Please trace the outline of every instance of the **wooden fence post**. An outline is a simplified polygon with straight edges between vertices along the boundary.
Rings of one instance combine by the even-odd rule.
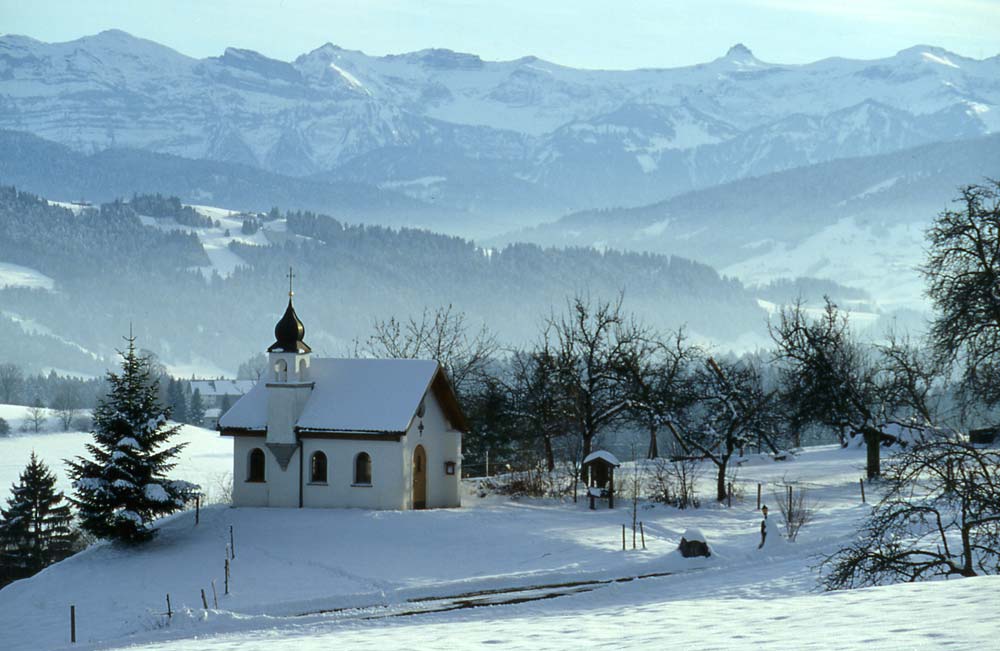
[[[646,550],[646,546],[644,536],[644,529],[642,521],[641,520],[639,524],[640,526],[640,532],[642,543],[642,548]]]
[[[732,482],[729,482],[727,488],[727,501],[728,507],[732,507],[732,501],[733,487]]]
[[[205,590],[201,588],[201,596],[203,604],[204,609],[207,610],[208,608],[207,600]]]
[[[626,549],[626,526],[624,523],[622,526],[622,548],[624,552]]]
[[[787,513],[790,521],[792,517],[793,505],[793,487],[788,485],[788,489],[787,506],[788,510]]]
[[[762,488],[761,483],[757,482],[757,510],[759,511],[761,507],[761,496]]]
[[[235,560],[235,551],[234,538],[233,527],[231,524],[229,528],[230,538],[230,548],[231,558]]]
[[[230,561],[228,557],[225,560],[225,594],[228,595],[229,593],[230,569]]]
[[[172,609],[171,605],[170,596],[168,592],[166,595],[167,611],[168,620],[172,618]]]
[[[213,600],[214,608],[218,610],[218,601],[217,597],[216,584],[214,579],[212,579],[211,584],[213,596]]]
[[[195,525],[197,526],[200,522],[200,495],[196,495],[196,510]]]
[[[70,605],[70,613],[71,643],[76,643],[76,624],[75,605]]]
[[[864,486],[864,479],[860,477],[859,481],[861,490],[861,495],[863,505],[866,502]]]

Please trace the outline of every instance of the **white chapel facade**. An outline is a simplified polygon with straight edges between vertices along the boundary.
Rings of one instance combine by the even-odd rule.
[[[467,425],[450,383],[438,362],[431,360],[314,358],[303,340],[305,330],[294,309],[290,290],[287,309],[275,327],[275,342],[268,349],[269,369],[259,382],[219,419],[220,434],[233,438],[233,506],[405,509],[460,507],[461,439]]]

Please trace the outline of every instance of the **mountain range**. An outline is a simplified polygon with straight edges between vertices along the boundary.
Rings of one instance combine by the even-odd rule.
[[[292,177],[369,185],[460,216],[466,232],[500,232],[552,219],[577,210],[642,205],[727,182],[833,160],[889,153],[930,143],[983,136],[1000,130],[1000,55],[978,61],[932,46],[916,46],[880,60],[826,59],[801,66],[764,62],[740,44],[712,62],[680,68],[620,71],[575,69],[532,57],[496,62],[440,49],[377,57],[327,44],[287,62],[231,47],[217,57],[197,59],[117,30],[65,43],[44,43],[22,36],[0,37],[0,129],[29,132],[86,154],[122,148],[245,165]]]

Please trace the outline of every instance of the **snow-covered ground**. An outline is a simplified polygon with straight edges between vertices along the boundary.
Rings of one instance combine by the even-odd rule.
[[[52,278],[34,269],[10,263],[0,262],[0,288],[9,287],[25,287],[23,288],[52,290],[54,286],[54,282]]]
[[[986,648],[994,629],[1000,579],[986,578],[828,594],[817,589],[817,558],[849,539],[868,506],[861,504],[858,483],[864,461],[863,449],[809,448],[789,462],[752,457],[739,469],[737,498],[731,509],[711,503],[712,474],[705,472],[700,485],[703,508],[684,511],[653,504],[639,505],[648,549],[621,551],[621,526],[630,519],[630,502],[622,497],[616,509],[588,510],[584,502],[478,496],[471,481],[461,509],[418,511],[235,509],[219,505],[203,509],[199,526],[190,511],[167,518],[154,542],[133,549],[103,543],[0,591],[0,623],[5,649],[68,648],[68,605],[76,605],[79,648],[210,649],[305,649],[477,648],[488,644],[506,648],[559,649],[570,647],[759,649],[870,648]],[[756,511],[756,483],[769,503],[789,484],[805,490],[818,515],[791,544],[772,534],[763,550],[758,550],[760,514]],[[689,528],[700,528],[714,551],[711,558],[684,559],[675,551],[681,535]],[[205,444],[213,433],[185,427],[184,435],[208,446],[202,461],[228,469],[228,442]],[[57,435],[32,436],[42,457],[68,456],[74,452],[53,444]],[[236,541],[230,595],[224,595],[224,564],[231,526]],[[191,479],[197,459],[183,458],[176,474]],[[771,532],[780,530],[780,512],[771,503]],[[210,610],[201,608],[201,589],[205,589]],[[165,617],[167,592],[175,615]],[[218,609],[213,606],[212,581],[218,593]]]
[[[777,279],[803,276],[829,279],[848,286],[863,288],[885,309],[904,308],[926,311],[928,302],[924,294],[926,288],[918,267],[925,261],[925,245],[924,232],[929,224],[917,222],[875,228],[848,218],[826,228],[820,232],[794,244],[781,243],[775,249],[722,268],[721,273],[735,277],[749,285],[762,285]]]
[[[13,431],[9,437],[0,437],[0,500],[5,500],[11,485],[17,481],[33,450],[49,466],[56,476],[58,489],[70,494],[70,484],[62,461],[85,453],[85,445],[93,440],[89,433],[78,431],[63,431],[54,411],[45,408],[46,421],[38,434],[21,432],[21,425],[26,417],[28,408],[16,405],[0,405],[0,417],[7,421]],[[178,460],[177,477],[200,484],[209,494],[218,494],[223,490],[220,486],[232,473],[232,442],[219,436],[217,432],[197,427],[184,425],[176,441],[188,443]]]

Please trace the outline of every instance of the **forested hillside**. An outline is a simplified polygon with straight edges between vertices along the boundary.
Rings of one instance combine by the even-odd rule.
[[[240,210],[266,210],[276,205],[291,208],[319,210],[360,221],[365,220],[381,223],[413,223],[441,226],[462,217],[456,211],[431,206],[416,199],[361,183],[298,178],[282,175],[239,163],[189,159],[134,149],[114,148],[87,155],[27,133],[0,130],[0,181],[54,199],[68,201],[82,199],[93,202],[109,201],[138,192],[164,192],[194,204],[221,205]]]
[[[625,291],[626,305],[652,325],[663,328],[687,324],[694,333],[728,341],[752,332],[764,337],[764,312],[740,282],[720,277],[711,267],[676,257],[584,249],[547,249],[525,243],[489,251],[462,239],[419,230],[352,225],[316,213],[275,211],[247,217],[252,237],[185,210],[176,200],[145,195],[75,212],[11,187],[0,192],[0,260],[36,270],[54,280],[53,290],[8,287],[0,290],[3,316],[0,356],[25,365],[97,373],[132,324],[142,346],[154,351],[170,364],[194,363],[227,370],[270,344],[272,326],[284,307],[288,266],[296,268],[296,303],[307,328],[309,343],[322,355],[346,354],[355,338],[367,336],[374,319],[407,316],[448,304],[495,331],[502,341],[515,345],[536,337],[541,321],[577,292],[604,299]],[[222,274],[211,262],[200,237],[233,230],[227,253],[238,257],[240,264]]]

